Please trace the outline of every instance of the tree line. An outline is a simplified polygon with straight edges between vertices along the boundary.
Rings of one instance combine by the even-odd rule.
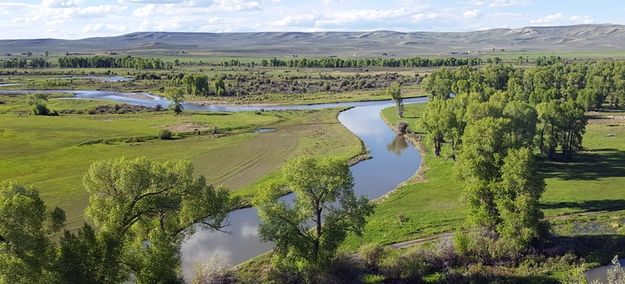
[[[39,68],[50,67],[51,63],[43,58],[21,59],[15,58],[11,58],[13,59],[1,60],[0,61],[0,68],[25,68],[29,67],[34,68]]]
[[[119,57],[105,56],[82,57],[68,56],[59,58],[58,61],[59,67],[64,68],[132,68],[141,70],[148,69],[162,69],[169,68],[169,64],[167,64],[160,59],[156,58],[145,58],[128,56]]]
[[[353,68],[376,67],[429,67],[452,66],[473,66],[482,64],[482,58],[456,58],[452,57],[446,58],[427,58],[416,57],[412,58],[363,58],[353,59],[331,58],[319,58],[283,59],[273,58],[269,60],[265,59],[261,60],[260,66],[281,67],[317,68]],[[235,62],[230,61],[221,64],[225,66],[232,65],[235,63],[241,64],[237,61]]]

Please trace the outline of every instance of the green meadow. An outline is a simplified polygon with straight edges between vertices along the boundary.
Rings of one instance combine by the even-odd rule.
[[[284,162],[295,156],[303,154],[340,156],[347,159],[361,152],[360,141],[335,119],[340,109],[296,111],[216,113],[186,111],[176,116],[170,111],[126,113],[122,114],[75,114],[56,116],[37,116],[26,114],[30,108],[23,103],[23,95],[6,98],[0,94],[0,99],[5,101],[0,107],[0,180],[9,179],[38,188],[47,205],[61,207],[68,214],[68,227],[73,230],[83,222],[82,215],[88,203],[88,196],[82,185],[82,178],[92,161],[121,157],[132,158],[142,156],[161,161],[190,160],[194,165],[196,174],[205,176],[210,183],[224,185],[242,196],[251,196],[256,189],[254,183],[276,174]],[[79,100],[58,100],[50,99],[48,108],[60,111],[66,109],[85,110],[98,106],[115,104],[110,102]],[[171,140],[160,140],[155,138],[161,129],[170,129],[175,133],[186,133]],[[262,133],[253,132],[264,128],[272,128],[276,130]],[[218,134],[204,133],[216,128],[220,129]],[[90,141],[102,141],[91,145],[80,145]],[[193,134],[195,129],[203,130],[202,135]]]

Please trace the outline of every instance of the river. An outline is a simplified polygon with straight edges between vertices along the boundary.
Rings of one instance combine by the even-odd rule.
[[[380,110],[394,105],[393,101],[379,101],[353,102],[307,105],[263,107],[267,110],[285,110],[314,109],[337,107],[353,107],[340,113],[338,119],[345,127],[364,141],[370,152],[371,159],[363,161],[351,167],[354,178],[354,190],[358,196],[364,195],[371,199],[379,198],[416,173],[421,161],[421,157],[418,151],[401,136],[397,136],[381,118]],[[186,281],[190,282],[194,274],[193,265],[199,262],[206,262],[213,257],[219,258],[221,264],[236,265],[272,249],[272,244],[261,242],[257,232],[259,220],[256,209],[252,207],[233,211],[228,215],[226,232],[199,231],[184,242],[182,248],[182,272]],[[18,92],[61,92],[72,93],[76,95],[73,99],[104,99],[146,106],[167,105],[171,102],[166,99],[143,92],[138,96],[106,91],[44,90],[23,90]],[[184,108],[188,110],[223,111],[227,112],[238,111],[257,111],[261,107],[203,106],[184,103]],[[404,103],[425,103],[427,98],[404,99]],[[291,199],[291,194],[282,198]]]

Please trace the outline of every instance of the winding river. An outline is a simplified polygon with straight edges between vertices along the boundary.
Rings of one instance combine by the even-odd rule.
[[[363,161],[351,167],[355,185],[354,190],[359,195],[364,195],[371,199],[379,198],[416,173],[421,161],[421,157],[418,151],[401,136],[397,136],[380,117],[380,110],[395,104],[391,101],[368,101],[309,105],[262,107],[266,110],[284,110],[315,109],[335,107],[353,107],[340,113],[338,119],[344,126],[364,141],[370,152],[371,159]],[[272,244],[261,242],[257,232],[259,220],[256,209],[252,207],[233,211],[229,214],[227,232],[199,231],[184,242],[182,249],[182,272],[186,281],[190,282],[194,273],[193,267],[196,262],[208,262],[212,257],[217,257],[222,264],[236,265],[272,249]],[[164,98],[145,93],[131,95],[117,92],[99,91],[51,90],[39,91],[23,90],[14,92],[72,93],[77,96],[69,99],[104,99],[146,106],[167,105],[171,102]],[[184,104],[184,108],[188,110],[223,111],[227,112],[238,111],[256,111],[259,107],[202,106],[193,104]],[[405,99],[403,103],[426,103],[426,98]],[[292,199],[292,194],[281,198]]]

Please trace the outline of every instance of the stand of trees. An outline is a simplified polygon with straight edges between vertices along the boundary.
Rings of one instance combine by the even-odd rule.
[[[164,69],[169,66],[160,59],[154,58],[143,58],[128,56],[119,57],[107,56],[79,57],[68,56],[59,58],[58,62],[60,68],[132,68],[141,70],[148,69]]]
[[[29,68],[27,67],[35,68],[39,68],[50,67],[51,63],[43,58],[21,59],[15,58],[11,58],[13,59],[4,60],[0,60],[0,68]]]
[[[261,66],[280,67],[318,68],[353,68],[376,67],[429,67],[452,66],[471,66],[480,65],[482,62],[481,58],[437,58],[433,59],[427,58],[415,57],[413,58],[366,58],[352,59],[330,58],[322,58],[316,59],[310,58],[292,59],[286,60],[274,58],[269,60],[263,59],[260,64]],[[227,66],[240,65],[239,61],[224,62],[222,65]]]
[[[433,145],[434,154],[440,157],[443,143],[449,144],[452,158],[456,161],[456,174],[464,184],[464,197],[468,214],[466,223],[469,227],[487,231],[495,252],[504,246],[506,251],[520,252],[546,234],[546,224],[540,220],[544,217],[537,204],[545,186],[537,170],[534,153],[540,152],[550,159],[560,158],[568,159],[581,147],[587,121],[584,115],[585,107],[580,101],[580,94],[587,88],[602,86],[606,96],[611,93],[610,88],[594,82],[594,73],[613,74],[619,67],[614,63],[579,63],[565,66],[560,64],[524,69],[519,69],[500,64],[488,66],[480,71],[465,66],[452,71],[445,69],[435,72],[426,78],[425,89],[430,92],[430,101],[422,118],[422,122],[427,132],[428,143]],[[465,244],[462,233],[458,233],[457,244]],[[485,238],[483,233],[477,239]]]

